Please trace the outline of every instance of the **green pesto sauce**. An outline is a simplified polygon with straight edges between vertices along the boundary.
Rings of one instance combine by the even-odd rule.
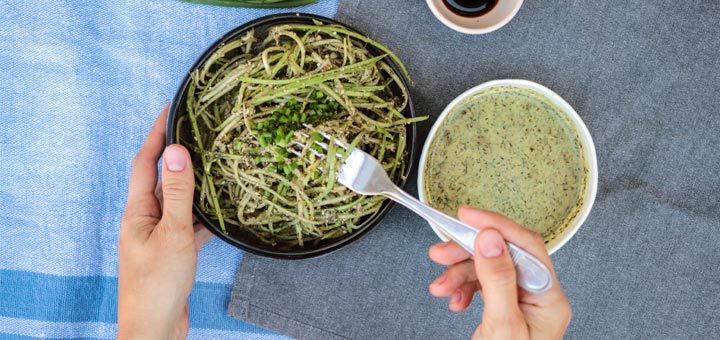
[[[492,88],[477,94],[458,104],[454,111],[450,113],[432,141],[425,170],[425,188],[428,204],[454,217],[459,206],[468,205],[499,212],[513,219],[527,228],[540,233],[548,242],[558,233],[562,231],[577,213],[582,203],[581,196],[585,186],[587,168],[581,150],[581,142],[572,124],[564,113],[540,93],[530,90],[507,86]]]

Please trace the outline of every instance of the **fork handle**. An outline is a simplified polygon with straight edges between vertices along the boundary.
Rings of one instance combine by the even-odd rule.
[[[474,241],[477,235],[480,231],[427,205],[408,194],[398,187],[394,187],[394,190],[385,192],[384,195],[406,207],[433,224],[472,255],[474,252]],[[537,294],[542,293],[548,290],[552,287],[552,277],[548,268],[538,259],[526,251],[510,242],[506,242],[510,254],[517,271],[517,275],[518,285],[528,291]]]

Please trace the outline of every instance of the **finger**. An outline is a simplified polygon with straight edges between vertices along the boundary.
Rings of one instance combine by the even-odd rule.
[[[520,291],[520,300],[524,302],[541,306],[549,306],[568,299],[565,295],[555,273],[555,269],[546,248],[543,238],[537,233],[526,229],[514,221],[504,216],[494,212],[467,207],[461,207],[458,211],[458,216],[465,222],[471,225],[481,228],[491,227],[497,229],[502,235],[504,239],[517,245],[536,257],[548,267],[553,280],[553,285],[547,292],[540,294],[529,293],[523,290]]]
[[[154,194],[160,205],[160,209],[162,210],[163,196],[162,188],[162,184],[161,181],[157,183],[155,189]]]
[[[195,239],[196,249],[199,251],[205,244],[211,240],[214,236],[203,224],[199,223],[195,223],[193,227]]]
[[[500,214],[465,206],[459,209],[458,214],[460,219],[469,224],[480,228],[493,227],[501,233],[504,239],[513,243],[524,249],[536,257],[548,267],[551,273],[553,281],[553,285],[547,292],[540,294],[530,293],[524,290],[520,290],[519,298],[524,303],[545,307],[566,304],[567,299],[560,285],[555,272],[553,264],[542,239],[539,234],[526,229],[510,219]]]
[[[163,196],[162,189],[162,185],[161,181],[156,185],[155,192],[155,196],[160,204],[160,207],[162,211]],[[193,214],[192,223],[194,226],[198,221],[197,217]]]
[[[148,202],[155,201],[154,190],[157,183],[157,164],[164,148],[165,140],[165,125],[169,104],[167,104],[155,121],[141,148],[138,152],[133,160],[126,212],[136,213],[145,215],[151,213],[159,216],[159,211],[149,211]]]
[[[178,318],[177,323],[176,321],[175,326],[172,331],[174,333],[170,335],[170,339],[187,339],[189,328],[189,306],[187,302],[186,302],[182,312]]]
[[[470,258],[471,254],[469,253],[454,241],[449,241],[436,244],[430,247],[428,253],[430,259],[439,264],[449,266],[466,260]]]
[[[483,322],[487,322],[486,315],[495,320],[512,320],[521,315],[518,302],[518,290],[515,269],[502,236],[498,231],[492,228],[486,228],[478,234],[475,240],[474,249],[475,249],[474,260],[475,271],[483,291],[483,299],[485,303],[485,308],[483,314]]]
[[[429,286],[429,290],[432,295],[438,297],[447,297],[452,295],[459,287],[468,282],[477,282],[477,278],[473,261],[468,260],[454,265],[450,267]]]
[[[474,295],[478,290],[477,282],[466,282],[457,289],[451,296],[449,303],[449,309],[454,312],[459,312],[463,311],[468,308],[472,301],[474,297]]]
[[[527,229],[510,219],[500,214],[466,206],[458,208],[458,216],[460,220],[473,226],[483,229],[490,226],[500,232],[505,240],[511,242],[529,252],[540,260],[552,270],[552,263],[545,247],[542,237],[538,234]]]
[[[194,176],[190,156],[187,150],[182,145],[174,144],[166,147],[163,157],[162,172],[163,213],[161,224],[166,228],[170,230],[192,233],[192,207],[194,191]]]

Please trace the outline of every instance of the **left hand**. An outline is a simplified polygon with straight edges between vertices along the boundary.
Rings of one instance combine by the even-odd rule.
[[[186,339],[189,327],[187,299],[194,284],[198,251],[202,245],[212,238],[212,234],[200,224],[193,224],[192,207],[194,188],[194,177],[189,152],[182,145],[171,145],[165,148],[165,125],[168,109],[167,105],[155,122],[143,145],[134,159],[127,202],[122,222],[118,250],[119,254],[118,315],[118,339]],[[163,153],[162,183],[157,183],[157,162]]]

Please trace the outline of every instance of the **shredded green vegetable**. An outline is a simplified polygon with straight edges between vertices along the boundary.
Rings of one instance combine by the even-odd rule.
[[[253,31],[220,47],[203,65],[192,73],[192,80],[187,92],[187,114],[179,118],[177,132],[192,129],[192,139],[180,139],[194,154],[196,181],[200,208],[217,221],[224,232],[229,228],[245,228],[265,242],[275,245],[302,246],[311,241],[340,237],[357,229],[364,218],[377,212],[385,198],[358,195],[335,182],[335,176],[342,161],[343,149],[328,141],[328,150],[321,149],[315,142],[323,139],[319,132],[327,132],[352,148],[357,147],[377,157],[393,180],[402,179],[406,165],[406,125],[426,118],[406,118],[402,113],[408,106],[407,90],[396,73],[385,61],[386,56],[400,62],[388,49],[374,41],[337,25],[316,25],[286,24],[269,28],[265,40],[259,40]],[[368,51],[368,44],[387,54],[377,56]]]

